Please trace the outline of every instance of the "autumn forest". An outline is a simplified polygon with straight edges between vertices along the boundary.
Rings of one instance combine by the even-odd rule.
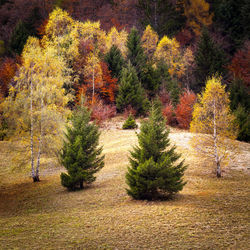
[[[248,0],[150,0],[106,0],[100,1],[70,0],[0,0],[0,204],[1,232],[0,247],[4,249],[16,248],[21,241],[24,248],[57,248],[160,249],[172,247],[178,249],[203,248],[247,248],[247,211],[249,179],[250,142],[250,89],[250,5]],[[36,241],[39,234],[39,247],[35,243],[29,244],[30,236]],[[164,237],[161,228],[169,235],[169,242]],[[156,234],[153,238],[147,228],[151,229]],[[33,227],[31,236],[24,235]],[[38,223],[44,223],[45,227],[39,228]],[[14,227],[16,215],[18,228]],[[215,233],[221,229],[221,237]],[[104,215],[110,223],[105,224]],[[168,230],[163,221],[168,221]],[[238,218],[236,224],[232,217]],[[115,224],[117,219],[122,225]],[[55,236],[56,242],[50,241]],[[35,218],[29,222],[30,216]],[[175,227],[177,231],[169,231]]]

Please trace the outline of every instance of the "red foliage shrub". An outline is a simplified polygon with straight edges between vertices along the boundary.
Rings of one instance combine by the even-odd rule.
[[[163,105],[164,107],[167,103],[168,104],[171,102],[169,93],[168,93],[166,89],[162,89],[159,94],[159,98],[161,102]]]
[[[90,106],[91,114],[91,119],[97,121],[95,122],[99,125],[103,123],[104,121],[113,117],[116,115],[116,109],[115,105],[105,105],[102,100],[97,100],[95,103]]]
[[[173,105],[170,102],[168,105],[167,103],[164,107],[162,113],[163,111],[163,114],[166,119],[166,124],[171,126],[175,126],[176,124],[176,120],[175,116],[174,109]]]
[[[186,90],[182,95],[180,98],[180,101],[176,108],[175,112],[177,121],[178,123],[178,127],[181,128],[185,129],[189,129],[191,120],[192,119],[193,105],[195,104],[196,100],[196,95],[191,91]]]
[[[128,107],[126,107],[123,113],[123,115],[125,118],[129,118],[128,117],[130,114],[134,116],[135,117],[137,112],[136,112],[135,108],[134,110],[130,104]]]
[[[235,78],[239,78],[243,80],[247,87],[250,87],[250,41],[247,41],[244,45],[242,49],[237,51],[233,57],[231,65],[230,64],[229,69],[232,73]]]

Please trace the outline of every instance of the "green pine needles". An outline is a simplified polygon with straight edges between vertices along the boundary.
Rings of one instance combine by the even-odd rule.
[[[102,151],[102,147],[98,147],[100,134],[97,127],[94,123],[90,123],[90,115],[85,107],[81,107],[80,109],[73,113],[71,120],[71,126],[67,126],[66,139],[63,146],[62,150],[60,154],[60,159],[62,164],[67,170],[68,174],[64,173],[61,173],[61,181],[62,185],[70,190],[83,189],[84,183],[89,184],[95,180],[94,174],[100,170],[104,165],[104,156],[101,156]]]
[[[163,197],[169,197],[173,194],[181,191],[186,183],[183,179],[184,172],[187,166],[184,165],[184,161],[179,160],[181,156],[175,152],[175,146],[169,148],[170,144],[170,139],[168,138],[169,130],[166,130],[165,121],[161,113],[160,107],[156,102],[152,106],[150,113],[149,120],[142,123],[141,132],[137,135],[139,144],[138,146],[134,147],[130,157],[130,166],[126,175],[126,181],[129,187],[126,192],[135,199],[145,199],[150,200]]]

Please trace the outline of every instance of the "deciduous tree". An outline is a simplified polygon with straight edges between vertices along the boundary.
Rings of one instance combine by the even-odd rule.
[[[190,127],[191,132],[200,133],[195,135],[193,139],[193,145],[198,152],[199,153],[204,155],[213,159],[216,165],[216,173],[217,177],[221,177],[221,165],[222,161],[228,157],[229,150],[234,150],[235,148],[234,140],[237,135],[237,129],[235,125],[235,118],[232,114],[230,110],[230,103],[228,95],[225,91],[225,87],[221,83],[221,79],[217,77],[213,77],[207,80],[206,85],[205,91],[200,95],[198,95],[198,102],[194,105],[193,118]]]
[[[66,96],[63,87],[64,82],[71,80],[67,74],[66,64],[57,54],[53,47],[41,48],[39,44],[39,40],[31,37],[27,41],[22,54],[22,64],[15,79],[16,83],[10,90],[10,95],[6,100],[4,104],[4,113],[10,127],[15,131],[15,135],[22,139],[23,151],[20,157],[24,158],[27,154],[29,156],[31,168],[31,175],[34,182],[39,181],[40,161],[42,153],[46,150],[50,151],[55,150],[60,142],[60,136],[62,133],[62,126],[66,112],[65,107],[69,100],[69,96]],[[35,157],[36,159],[36,168],[35,165]]]

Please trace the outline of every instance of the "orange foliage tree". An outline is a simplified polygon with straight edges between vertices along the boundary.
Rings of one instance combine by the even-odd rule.
[[[234,77],[234,78],[238,78],[242,79],[247,86],[248,87],[250,87],[250,41],[247,41],[241,50],[238,50],[235,54],[229,67],[229,69],[232,73]]]
[[[14,59],[8,58],[6,58],[3,62],[1,66],[0,67],[0,91],[3,97],[4,95],[4,97],[8,96],[9,89],[9,85],[11,81],[15,75],[17,69],[17,65]]]
[[[192,118],[193,107],[196,101],[196,95],[191,91],[186,90],[182,95],[180,98],[180,101],[176,108],[175,113],[178,124],[178,127],[185,129],[189,129]]]

